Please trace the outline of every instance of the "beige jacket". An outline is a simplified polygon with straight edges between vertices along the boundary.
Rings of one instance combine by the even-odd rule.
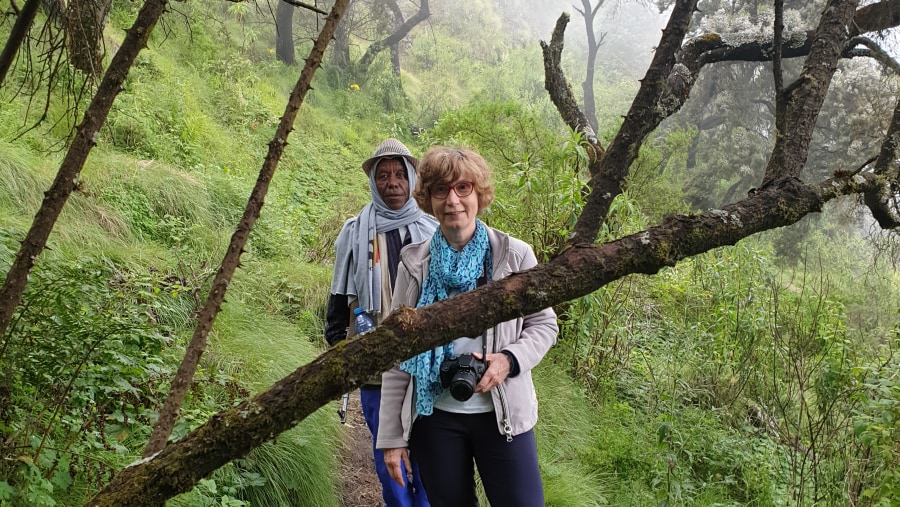
[[[501,323],[487,331],[488,353],[495,353],[505,350],[511,352],[517,360],[520,370],[516,377],[509,377],[499,386],[491,391],[499,432],[509,439],[531,429],[537,422],[537,399],[530,372],[540,361],[556,340],[558,329],[555,313],[550,307],[534,314]],[[410,375],[396,367],[382,374],[382,394],[376,448],[382,449],[407,447],[412,424],[416,418],[413,381]],[[393,309],[401,305],[415,307],[418,301],[422,284],[427,273],[430,259],[430,240],[407,246],[403,249],[393,296]],[[538,263],[529,244],[491,228],[487,228],[493,261],[492,280],[499,280],[515,272],[530,269]]]

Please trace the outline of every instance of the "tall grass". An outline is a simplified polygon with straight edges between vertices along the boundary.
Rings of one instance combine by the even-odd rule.
[[[583,455],[596,439],[598,430],[596,406],[577,383],[565,373],[566,369],[559,366],[565,361],[554,351],[534,370],[534,380],[540,401],[539,422],[535,429],[542,476],[544,480],[545,498],[546,505],[557,507],[591,507],[610,504],[610,492],[614,489],[612,477],[603,475],[583,459]]]
[[[229,469],[232,474],[217,477],[224,482],[234,480],[234,474],[254,473],[265,479],[265,484],[243,490],[239,496],[254,505],[335,505],[337,482],[331,471],[338,469],[336,458],[338,426],[329,406],[325,407],[306,419],[295,428],[279,435],[273,442],[256,449]],[[260,315],[255,308],[233,300],[225,306],[217,321],[211,336],[211,344],[214,348],[213,355],[231,358],[233,373],[243,385],[250,385],[251,393],[265,388],[320,354],[323,345],[320,337],[321,321],[314,319],[298,324],[277,316]],[[319,290],[318,298],[310,297],[295,302],[303,308],[299,311],[317,313],[315,301],[324,301],[324,294]],[[325,280],[319,278],[316,285],[324,288]],[[237,364],[233,358],[241,358]]]

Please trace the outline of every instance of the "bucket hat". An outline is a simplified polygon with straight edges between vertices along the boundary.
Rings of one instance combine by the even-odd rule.
[[[372,157],[366,160],[362,164],[362,168],[367,175],[376,162],[383,158],[403,157],[416,169],[418,164],[418,159],[412,156],[411,152],[403,143],[396,139],[392,138],[388,138],[381,143],[376,149]]]

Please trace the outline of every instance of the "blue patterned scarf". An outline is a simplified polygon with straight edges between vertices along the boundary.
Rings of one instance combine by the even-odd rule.
[[[487,281],[491,279],[492,264],[491,251],[486,228],[481,221],[476,220],[476,229],[473,237],[460,252],[449,245],[439,228],[435,232],[430,244],[430,261],[428,273],[423,284],[417,308],[445,299],[453,294],[469,291],[475,288],[478,279],[483,273]],[[453,342],[423,353],[401,363],[400,369],[410,374],[415,380],[416,396],[416,409],[419,414],[425,416],[432,414],[434,401],[442,392],[439,375],[440,366],[444,359],[453,357]]]

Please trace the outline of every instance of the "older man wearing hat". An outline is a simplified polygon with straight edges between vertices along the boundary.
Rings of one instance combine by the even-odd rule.
[[[418,161],[399,140],[388,138],[378,146],[372,157],[363,162],[362,168],[368,178],[371,200],[358,215],[346,221],[335,243],[335,266],[326,318],[325,337],[330,346],[356,334],[351,316],[356,306],[364,309],[378,323],[391,312],[391,292],[394,285],[402,246],[431,238],[437,225],[434,218],[422,212],[411,195],[416,183],[416,168]],[[403,488],[391,478],[384,463],[383,451],[375,449],[373,444],[376,472],[382,485],[383,498],[388,507],[402,506],[420,507],[429,505],[414,461],[412,479]],[[373,435],[377,435],[379,410],[381,395],[381,379],[379,375],[360,388],[360,399],[366,424]]]

